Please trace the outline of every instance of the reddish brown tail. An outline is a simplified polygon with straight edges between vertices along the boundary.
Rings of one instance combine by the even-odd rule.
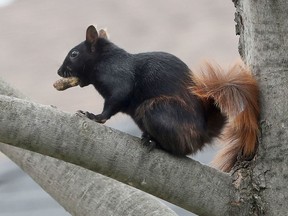
[[[221,137],[227,144],[218,154],[212,163],[218,168],[226,172],[230,171],[239,156],[246,158],[251,158],[254,154],[257,147],[258,124],[259,110],[259,99],[258,101],[259,91],[256,80],[252,76],[248,68],[241,63],[236,64],[226,72],[219,67],[208,63],[206,63],[204,68],[199,73],[193,74],[193,79],[195,82],[196,86],[192,88],[194,95],[195,94],[204,100],[213,99],[215,105],[219,107],[222,113],[228,117],[228,121],[224,129]]]

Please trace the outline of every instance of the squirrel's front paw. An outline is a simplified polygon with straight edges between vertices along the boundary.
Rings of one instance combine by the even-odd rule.
[[[107,120],[108,119],[104,118],[102,114],[95,115],[92,113],[85,111],[79,110],[75,113],[80,116],[84,116],[90,119],[91,120],[95,121],[102,124],[106,122]]]

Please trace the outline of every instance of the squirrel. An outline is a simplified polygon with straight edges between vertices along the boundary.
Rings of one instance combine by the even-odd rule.
[[[236,64],[226,72],[218,66],[209,63],[205,64],[205,68],[198,73],[193,73],[185,63],[174,55],[163,52],[151,52],[132,54],[117,46],[108,39],[107,32],[102,29],[98,31],[92,24],[86,29],[86,40],[70,50],[57,74],[63,78],[76,77],[80,88],[92,84],[104,99],[104,107],[102,113],[97,115],[89,112],[78,111],[90,119],[103,124],[112,116],[119,112],[125,113],[131,116],[143,133],[142,138],[144,144],[152,148],[156,147],[178,156],[193,154],[202,149],[205,145],[210,143],[216,138],[220,138],[227,144],[214,160],[216,167],[225,172],[229,172],[238,159],[247,160],[253,157],[257,148],[258,120],[259,116],[259,88],[249,69],[241,62]]]

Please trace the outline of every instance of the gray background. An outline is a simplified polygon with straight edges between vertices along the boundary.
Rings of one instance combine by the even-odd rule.
[[[106,27],[113,42],[132,53],[151,51],[164,51],[172,53],[179,57],[193,69],[198,67],[202,60],[212,59],[226,66],[232,64],[239,56],[237,50],[238,37],[235,36],[234,9],[232,1],[214,0],[141,0],[92,0],[81,1],[71,0],[20,0],[4,5],[4,0],[0,0],[0,76],[5,80],[38,103],[54,105],[60,109],[69,112],[73,112],[80,109],[98,113],[102,110],[103,100],[91,86],[82,89],[75,87],[63,92],[57,92],[52,86],[53,82],[58,78],[56,72],[67,52],[75,45],[84,40],[86,28],[89,24],[94,24],[101,28]],[[48,195],[12,162],[0,153],[0,216],[47,215],[69,215]],[[105,124],[139,137],[140,132],[128,116],[122,114],[118,114]],[[210,147],[194,157],[204,163],[209,163],[215,150]],[[191,215],[183,211],[177,210],[180,215]]]

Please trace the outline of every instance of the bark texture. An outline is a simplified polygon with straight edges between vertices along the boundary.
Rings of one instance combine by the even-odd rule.
[[[159,197],[195,213],[202,215],[239,215],[239,208],[233,204],[235,199],[235,191],[229,175],[220,172],[212,168],[208,167],[188,158],[178,158],[156,149],[149,153],[145,147],[141,146],[139,139],[104,126],[91,121],[85,118],[59,111],[49,106],[40,105],[26,101],[4,96],[0,96],[0,105],[2,109],[0,116],[0,141],[9,144],[30,150],[76,164],[111,177]]]
[[[240,186],[244,200],[247,198],[254,203],[253,207],[249,212],[254,215],[287,215],[288,185],[288,117],[288,21],[287,17],[288,11],[288,7],[287,0],[234,0],[236,8],[236,22],[237,20],[236,32],[240,34],[239,51],[243,59],[251,68],[254,73],[258,78],[261,90],[261,96],[262,112],[260,121],[261,127],[261,137],[259,141],[259,150],[252,167],[242,172],[238,172],[236,178],[244,180]]]

